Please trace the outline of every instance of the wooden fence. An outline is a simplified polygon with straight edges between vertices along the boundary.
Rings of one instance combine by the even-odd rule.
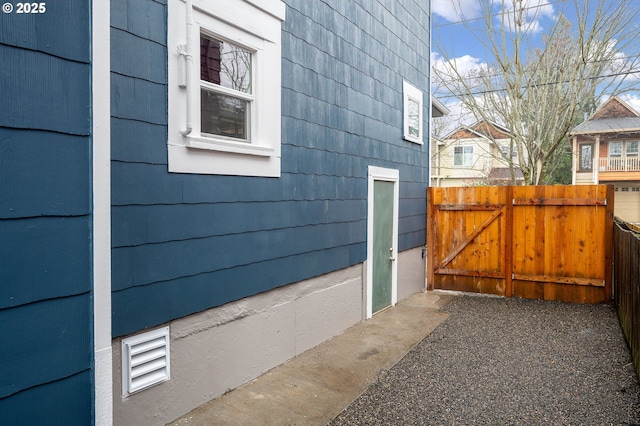
[[[613,256],[614,270],[614,281],[615,285],[614,298],[622,330],[629,345],[638,377],[640,378],[640,237],[629,229],[624,223],[616,221],[613,234],[614,244]]]
[[[428,289],[444,289],[541,299],[585,303],[602,303],[611,301],[612,274],[613,185],[581,185],[573,186],[471,187],[467,188],[428,188],[427,244],[429,254],[428,271]]]

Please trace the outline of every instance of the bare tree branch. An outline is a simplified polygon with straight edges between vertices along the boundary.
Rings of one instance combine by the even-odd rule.
[[[485,48],[487,56],[486,64],[471,70],[462,67],[462,62],[447,50],[445,41],[436,38],[435,45],[440,62],[433,70],[438,88],[456,97],[474,116],[477,121],[495,122],[511,130],[513,147],[517,151],[518,164],[510,163],[512,177],[516,167],[522,170],[527,184],[541,184],[553,167],[554,154],[566,142],[565,135],[585,111],[592,112],[600,96],[618,95],[639,88],[637,74],[640,62],[636,40],[639,5],[627,0],[571,0],[577,20],[573,25],[561,12],[542,36],[542,43],[536,43],[539,38],[538,20],[541,8],[530,7],[530,1],[516,0],[482,1],[486,27],[484,31],[473,30],[473,34]],[[500,13],[496,16],[495,9],[498,5]]]

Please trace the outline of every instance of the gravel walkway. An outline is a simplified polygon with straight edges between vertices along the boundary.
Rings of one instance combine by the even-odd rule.
[[[392,368],[380,375],[375,383],[329,424],[334,425],[359,425],[486,424],[497,425],[506,424],[603,425],[640,424],[640,388],[613,306],[568,304],[555,302],[473,296],[462,296],[454,299],[441,310],[451,313],[450,317]]]

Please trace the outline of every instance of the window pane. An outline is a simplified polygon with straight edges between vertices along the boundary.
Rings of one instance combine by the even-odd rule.
[[[509,155],[509,146],[503,146],[505,145],[501,146],[500,147],[501,151],[503,156],[506,157],[510,156]]]
[[[408,131],[411,136],[420,137],[420,103],[412,98],[408,98]]]
[[[208,82],[245,93],[252,93],[251,81],[252,61],[252,56],[250,51],[234,45],[230,43],[217,40],[201,34],[200,39],[200,47],[201,79]]]
[[[592,145],[588,144],[584,144],[580,146],[580,170],[587,171],[592,170]]]
[[[472,166],[473,162],[473,146],[466,146],[465,148],[464,146],[463,165],[466,166]]]
[[[202,89],[201,92],[201,132],[211,134],[246,140],[249,138],[248,131],[248,122],[249,102],[235,97],[224,95]]]
[[[454,147],[454,165],[462,165],[462,147]]]
[[[639,145],[640,145],[638,141],[630,141],[632,142],[627,142],[626,147],[626,155],[629,156],[638,156],[639,152]]]
[[[503,156],[508,158],[509,156],[512,158],[517,158],[517,151],[515,147],[514,146],[513,151],[510,152],[510,146],[506,145],[501,145],[503,146],[500,146]]]
[[[454,165],[468,166],[472,166],[473,162],[473,146],[465,146],[463,147],[454,147]]]
[[[609,156],[612,157],[620,157],[622,154],[622,142],[610,142],[609,145]]]

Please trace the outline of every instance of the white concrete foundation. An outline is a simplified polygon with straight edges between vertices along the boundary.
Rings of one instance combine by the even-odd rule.
[[[336,335],[364,319],[365,265],[361,264],[277,289],[187,317],[169,323],[171,338],[171,380],[122,398],[120,338],[113,340],[114,425],[152,425],[165,424],[232,389],[239,387],[282,363]],[[399,300],[424,289],[425,268],[421,247],[400,253],[398,260],[398,292]]]
[[[398,260],[398,302],[413,294],[418,292],[425,291],[426,273],[426,253],[421,246],[399,253]]]

